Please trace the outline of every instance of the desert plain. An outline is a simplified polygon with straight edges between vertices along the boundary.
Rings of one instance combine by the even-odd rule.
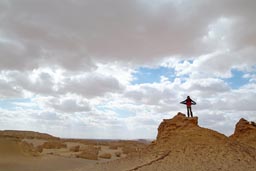
[[[179,113],[171,119],[165,119],[160,123],[156,139],[152,141],[144,140],[103,140],[81,139],[66,139],[53,136],[48,134],[29,131],[24,131],[6,130],[0,131],[0,171],[97,171],[198,171],[214,171],[218,170],[229,171],[256,171],[256,127],[255,123],[240,119],[237,123],[233,134],[229,137],[210,129],[205,128],[198,126],[198,117],[188,118],[183,113]]]

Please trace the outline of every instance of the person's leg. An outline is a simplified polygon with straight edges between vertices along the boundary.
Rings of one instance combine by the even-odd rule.
[[[192,117],[191,111],[191,107],[188,107],[188,117]]]
[[[190,111],[191,117],[193,117],[192,108],[190,106]]]
[[[187,107],[187,117],[189,117],[189,107]]]

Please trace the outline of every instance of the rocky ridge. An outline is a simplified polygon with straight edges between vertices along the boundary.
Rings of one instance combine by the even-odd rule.
[[[246,120],[243,118],[241,118],[237,124],[233,135],[230,136],[231,141],[232,140],[237,141],[240,143],[242,143],[250,146],[256,148],[256,126],[255,122],[250,122]]]
[[[0,132],[0,137],[8,137],[22,139],[46,139],[44,140],[53,139],[60,139],[57,137],[55,137],[51,135],[45,133],[41,133],[32,131],[26,131],[10,130],[3,130],[1,131]]]
[[[241,143],[235,138],[231,138],[212,130],[198,126],[198,117],[188,118],[183,113],[178,113],[173,119],[164,119],[158,129],[157,139],[152,143],[140,158],[143,164],[141,164],[129,170],[131,171],[135,170],[144,171],[206,171],[204,170],[213,171],[219,170],[226,171],[252,171],[256,170],[256,148],[246,143]],[[247,136],[251,135],[255,136],[254,128],[243,120],[237,126],[237,128],[233,137],[241,137],[246,134]]]

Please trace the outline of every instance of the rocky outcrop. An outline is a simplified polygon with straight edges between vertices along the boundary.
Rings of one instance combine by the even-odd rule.
[[[100,149],[100,148],[92,146],[89,147],[89,146],[85,149],[81,150],[81,152],[75,156],[78,158],[81,158],[91,160],[98,160],[98,156]]]
[[[230,139],[236,141],[240,142],[241,143],[246,144],[252,147],[256,148],[256,126],[254,122],[250,122],[246,120],[243,118],[241,118],[237,124],[233,135],[230,136]]]
[[[44,142],[41,146],[42,148],[47,149],[56,149],[67,148],[67,145],[64,143],[60,141],[46,141],[48,142]]]
[[[189,118],[184,115],[186,114],[178,113],[176,116],[171,119],[164,119],[162,123],[159,125],[158,130],[157,141],[160,141],[161,139],[165,139],[169,137],[175,132],[183,130],[188,130],[200,127],[198,125],[198,117]]]
[[[249,134],[256,131],[256,125],[252,122],[250,122],[246,120],[243,118],[242,117],[236,125],[235,131],[233,135],[234,136],[238,137],[243,135],[245,134]]]
[[[158,149],[160,145],[160,148],[165,147],[169,148],[171,146],[176,146],[177,144],[182,145],[186,145],[187,143],[191,144],[192,143],[199,143],[197,144],[207,143],[214,144],[220,142],[227,141],[227,137],[224,135],[212,130],[200,127],[198,124],[198,117],[194,117],[190,118],[186,117],[185,114],[179,113],[171,119],[164,119],[160,125],[159,125],[157,138],[155,142],[155,146],[156,144]]]
[[[212,130],[200,127],[198,124],[198,117],[191,118],[187,118],[183,113],[179,113],[171,119],[164,119],[158,129],[158,133],[156,141],[149,146],[147,150],[140,159],[145,161],[144,162],[130,170],[145,171],[164,171],[168,170],[191,171],[206,171],[204,170],[213,171],[219,170],[226,171],[252,171],[256,170],[256,149],[249,146],[232,141],[224,135]]]

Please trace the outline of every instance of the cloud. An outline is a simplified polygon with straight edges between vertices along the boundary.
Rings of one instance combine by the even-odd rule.
[[[245,116],[249,119],[256,119],[252,114],[256,110],[254,103],[256,52],[256,25],[254,21],[256,4],[254,0],[227,0],[219,1],[201,0],[194,2],[187,0],[176,1],[166,0],[139,0],[133,1],[107,0],[83,0],[41,0],[7,1],[3,0],[0,4],[0,95],[3,101],[9,98],[30,98],[30,102],[14,103],[17,107],[8,110],[8,106],[0,111],[0,120],[6,121],[3,128],[22,129],[32,129],[47,131],[50,124],[55,133],[62,136],[78,136],[95,138],[124,137],[137,137],[141,136],[154,137],[157,125],[163,118],[172,116],[179,111],[186,111],[185,106],[179,104],[188,94],[198,103],[193,109],[202,119],[202,124],[229,134],[233,125],[240,117]],[[168,74],[158,75],[154,83],[134,84],[135,74],[141,67],[156,68],[155,73],[160,66],[167,70],[172,69],[172,79],[168,79]],[[235,88],[230,85],[227,80],[236,79],[233,71],[240,71],[248,82]],[[81,132],[81,130],[91,130],[90,134]],[[28,107],[33,103],[33,108]],[[127,131],[126,135],[121,131]],[[63,131],[68,129],[70,132]]]
[[[16,86],[11,85],[5,80],[0,79],[0,97],[2,98],[17,97],[22,97],[22,92],[18,89],[20,88],[14,87]]]
[[[51,112],[50,112],[45,111],[41,112],[37,114],[33,114],[32,117],[37,120],[52,121],[56,121],[61,120],[61,118],[58,114]]]
[[[56,90],[54,88],[55,84],[53,75],[47,71],[43,71],[39,69],[30,72],[28,71],[21,72],[17,71],[7,71],[2,73],[2,77],[6,77],[7,78],[6,83],[10,86],[16,87],[17,91],[18,89],[20,93],[23,93],[23,98],[24,96],[24,91],[31,92],[31,93],[44,95],[55,94],[56,92]]]
[[[29,92],[35,95],[50,95],[54,96],[63,95],[70,93],[80,95],[86,98],[93,98],[99,96],[103,96],[107,93],[111,93],[119,92],[124,88],[122,84],[114,77],[110,75],[102,73],[94,72],[77,73],[73,72],[66,72],[62,70],[57,69],[45,68],[38,68],[37,70],[20,72],[16,71],[10,71],[2,72],[2,77],[0,86],[4,89],[3,94],[7,95],[22,94],[23,90]]]
[[[190,78],[192,79],[189,79],[183,83],[182,82],[181,86],[184,90],[189,92],[190,91],[197,91],[200,93],[196,95],[198,95],[202,97],[209,96],[211,96],[214,92],[215,96],[217,93],[226,92],[230,89],[226,82],[222,81],[224,80],[213,78],[206,78],[196,79]]]
[[[239,90],[233,90],[227,93],[223,94],[221,99],[217,105],[219,109],[237,111],[255,111],[256,109],[253,100],[256,94],[253,89],[249,88],[243,88]]]
[[[68,96],[62,96],[55,98],[57,97],[51,97],[35,99],[38,103],[39,101],[40,106],[45,109],[53,110],[53,112],[64,113],[70,113],[83,112],[90,111],[90,105],[88,101],[75,96],[70,95]]]
[[[171,103],[173,99],[177,98],[177,94],[176,94],[172,91],[175,86],[175,83],[177,82],[172,83],[166,78],[167,79],[163,79],[160,83],[148,83],[144,84],[132,85],[127,88],[126,92],[124,92],[124,97],[131,99],[135,102],[139,104],[154,105],[159,105],[168,103],[170,104]]]
[[[113,92],[117,92],[121,90],[122,90],[122,85],[114,78],[113,77],[96,74],[92,73],[88,75],[88,74],[72,78],[67,78],[63,87],[60,91],[63,91],[73,93],[84,96],[84,97],[91,98],[99,96],[103,96],[106,94],[104,93]]]
[[[171,61],[171,63],[167,60],[161,64],[163,65],[172,68],[174,68],[177,75],[180,76],[187,75],[192,78],[198,79],[199,78],[207,78],[211,77],[224,78],[228,78],[232,77],[232,75],[231,70],[234,69],[242,71],[251,72],[255,71],[255,67],[256,61],[253,55],[255,53],[256,49],[250,48],[246,49],[244,49],[240,51],[232,52],[228,50],[220,51],[213,52],[213,53],[200,56],[193,60],[175,61]]]
[[[2,25],[1,34],[5,41],[1,49],[3,61],[1,66],[10,69],[16,68],[23,69],[32,69],[42,65],[57,65],[72,70],[90,70],[94,68],[97,61],[107,61],[111,60],[129,62],[136,64],[154,63],[167,56],[180,55],[184,57],[188,56],[195,56],[210,53],[214,50],[215,46],[211,47],[209,44],[202,41],[210,32],[216,35],[227,33],[225,29],[218,29],[220,24],[225,26],[230,23],[224,22],[219,22],[224,14],[228,21],[230,17],[233,22],[232,28],[228,28],[229,33],[228,42],[228,48],[236,47],[245,43],[246,47],[254,46],[253,40],[250,36],[255,34],[255,29],[245,30],[247,28],[253,28],[256,26],[250,20],[253,16],[252,7],[256,5],[251,1],[241,4],[238,0],[236,3],[228,0],[221,3],[208,1],[199,1],[192,3],[188,1],[121,1],[114,0],[108,1],[47,1],[37,1],[27,0],[22,2],[16,1],[12,1],[3,6],[3,14],[1,20]],[[239,27],[239,35],[236,29],[231,29]],[[209,14],[207,9],[211,9]],[[240,49],[234,48],[235,51]]]
[[[6,69],[31,70],[39,67],[52,66],[62,67],[69,70],[77,70],[90,71],[95,69],[98,62],[102,63],[112,61],[117,61],[125,63],[130,63],[134,65],[147,64],[156,64],[166,57],[171,56],[179,56],[183,58],[201,56],[206,56],[210,54],[216,54],[220,50],[224,51],[217,56],[211,57],[210,63],[215,72],[218,68],[221,74],[226,73],[233,63],[241,58],[240,56],[246,56],[246,63],[255,62],[252,54],[255,50],[254,36],[255,34],[255,23],[251,22],[254,16],[254,10],[255,4],[252,0],[244,2],[226,0],[221,3],[209,1],[198,1],[192,3],[186,0],[184,1],[121,1],[113,0],[104,2],[97,0],[93,1],[38,1],[26,0],[21,3],[20,1],[2,2],[2,14],[0,19],[2,24],[0,44],[1,44],[1,68]],[[203,57],[199,60],[198,67],[204,68],[205,64]],[[228,56],[223,65],[220,61],[226,56]],[[234,64],[240,64],[238,61]]]

